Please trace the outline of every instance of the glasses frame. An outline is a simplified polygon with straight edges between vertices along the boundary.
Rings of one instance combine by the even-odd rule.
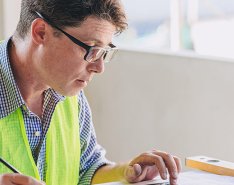
[[[38,16],[50,25],[55,28],[61,32],[66,36],[74,43],[79,46],[85,49],[86,50],[86,54],[84,56],[84,60],[88,62],[93,62],[93,63],[97,60],[104,56],[104,62],[106,63],[110,61],[105,61],[105,56],[106,58],[107,53],[113,50],[117,50],[118,49],[115,45],[111,43],[108,46],[111,48],[104,48],[96,46],[90,46],[84,43],[73,36],[69,34],[57,26],[50,20],[44,15],[36,11],[34,11]],[[101,49],[105,51],[99,58],[93,61],[91,60],[87,60],[87,57],[92,49],[95,49],[93,48]]]

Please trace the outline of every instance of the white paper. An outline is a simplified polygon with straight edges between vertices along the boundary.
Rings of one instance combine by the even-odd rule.
[[[190,171],[188,172],[183,172],[179,177],[178,184],[181,185],[234,185],[234,177],[225,176],[217,175],[209,173],[198,171]]]
[[[225,176],[217,175],[200,171],[191,171],[187,172],[184,172],[179,175],[178,184],[179,185],[234,185],[234,177]],[[134,185],[148,185],[154,183],[166,182],[157,178],[155,179],[150,181],[146,181],[138,183],[134,183]],[[114,182],[112,183],[106,183],[101,185],[125,185],[128,183],[118,182]]]
[[[152,180],[146,181],[135,183],[131,183],[131,185],[162,185],[166,182],[170,182],[167,180],[163,180],[158,177]],[[123,182],[112,182],[112,183],[98,184],[101,185],[129,185],[129,183]]]

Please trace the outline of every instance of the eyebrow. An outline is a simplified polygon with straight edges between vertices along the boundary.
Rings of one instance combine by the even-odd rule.
[[[102,47],[112,46],[113,44],[114,43],[110,42],[107,44],[103,44],[103,42],[97,39],[86,39],[88,40],[83,40],[84,43],[90,42],[96,44],[94,46],[100,47],[104,48]]]

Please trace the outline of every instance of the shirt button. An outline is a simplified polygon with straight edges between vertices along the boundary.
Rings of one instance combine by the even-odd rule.
[[[36,135],[37,137],[41,135],[40,131],[36,131],[35,133],[35,137]]]

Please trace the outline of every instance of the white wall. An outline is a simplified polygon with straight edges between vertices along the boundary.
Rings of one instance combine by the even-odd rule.
[[[0,39],[4,38],[3,37],[3,2],[4,1],[0,0]]]
[[[2,34],[3,38],[7,38],[13,34],[16,28],[17,23],[19,19],[20,12],[20,8],[21,0],[0,0],[3,4],[2,5],[2,13],[3,25]]]
[[[200,155],[204,155],[234,162],[234,147],[233,143],[234,137],[234,63],[195,57],[145,53],[125,51],[120,51],[114,61],[106,65],[106,70],[104,74],[96,77],[86,90],[86,94],[90,102],[92,109],[94,122],[96,129],[99,142],[107,149],[109,158],[118,161],[129,159],[140,152],[154,148],[173,153],[179,156],[183,159],[187,156]]]

